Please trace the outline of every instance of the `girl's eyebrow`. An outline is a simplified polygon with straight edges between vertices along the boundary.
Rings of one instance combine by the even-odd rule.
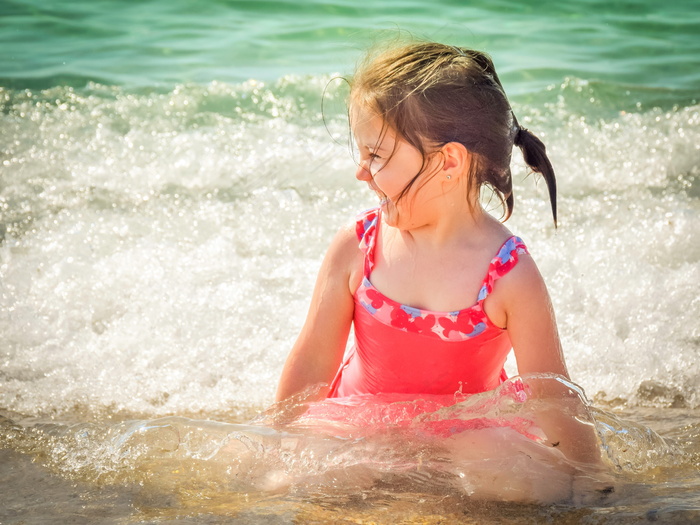
[[[370,142],[372,143],[368,143],[359,145],[362,149],[365,149],[372,152],[381,151],[386,151],[387,149],[385,142],[383,142],[379,144],[376,143],[378,142]]]
[[[387,137],[383,137],[385,138],[379,142],[380,141],[375,142],[371,145],[366,145],[367,149],[374,151],[388,151],[392,150],[393,143],[391,148],[389,143],[391,139]]]

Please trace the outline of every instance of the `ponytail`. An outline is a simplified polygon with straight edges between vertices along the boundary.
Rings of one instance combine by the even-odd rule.
[[[556,184],[555,174],[549,158],[547,156],[545,146],[540,139],[528,130],[519,126],[516,121],[517,131],[514,138],[514,144],[521,149],[526,164],[534,171],[542,175],[547,185],[555,229],[557,225]]]
[[[547,186],[555,228],[557,227],[556,184],[555,174],[551,163],[546,154],[546,148],[539,138],[525,128],[521,127],[511,109],[513,124],[515,129],[514,144],[521,149],[526,164],[534,171],[541,174],[545,180]],[[505,91],[497,74],[490,58],[482,53],[471,51],[473,59],[489,74],[500,88],[505,98]],[[514,203],[511,184],[510,190],[506,195],[505,200],[508,212],[507,218],[512,212]],[[510,171],[507,176],[510,180]]]

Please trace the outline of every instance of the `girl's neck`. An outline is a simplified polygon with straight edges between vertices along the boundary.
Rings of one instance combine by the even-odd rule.
[[[434,217],[417,226],[399,230],[401,236],[407,244],[412,244],[421,248],[437,250],[479,242],[486,236],[491,236],[499,230],[505,230],[504,226],[484,210],[478,202],[472,209],[465,208],[463,204],[458,207],[449,207],[436,210]]]

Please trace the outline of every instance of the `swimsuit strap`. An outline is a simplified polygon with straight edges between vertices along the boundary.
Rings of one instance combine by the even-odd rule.
[[[529,254],[527,248],[522,239],[516,236],[512,236],[504,242],[496,255],[491,261],[477,298],[477,303],[480,307],[491,292],[492,293],[495,282],[506,274],[517,264],[520,254]]]
[[[364,255],[364,277],[368,279],[375,264],[374,259],[380,213],[380,208],[372,208],[358,215],[356,222],[356,234],[360,243],[360,248]]]

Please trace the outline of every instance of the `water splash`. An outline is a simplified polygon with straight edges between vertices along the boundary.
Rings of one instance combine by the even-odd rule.
[[[576,501],[589,501],[602,498],[614,472],[604,473],[599,466],[569,462],[532,421],[544,405],[526,394],[528,382],[564,381],[558,378],[528,378],[509,381],[495,391],[471,396],[457,403],[440,396],[412,401],[386,396],[306,403],[304,416],[289,421],[289,414],[299,410],[299,400],[280,404],[246,425],[175,417],[114,423],[63,425],[56,423],[3,421],[3,444],[40,458],[47,466],[69,478],[107,485],[141,486],[157,493],[222,490],[230,494],[285,494],[293,498],[308,495],[342,498],[380,486],[388,493],[413,487],[427,494],[445,492],[480,499],[570,500],[573,480]],[[646,473],[684,463],[683,456],[650,429],[619,420],[604,411],[587,409],[576,417],[586,426],[594,422],[600,434],[603,449],[618,472],[642,476]],[[568,405],[552,400],[545,402],[558,409],[569,410]],[[542,485],[541,479],[558,479],[561,483]],[[563,383],[578,397],[576,384]]]

